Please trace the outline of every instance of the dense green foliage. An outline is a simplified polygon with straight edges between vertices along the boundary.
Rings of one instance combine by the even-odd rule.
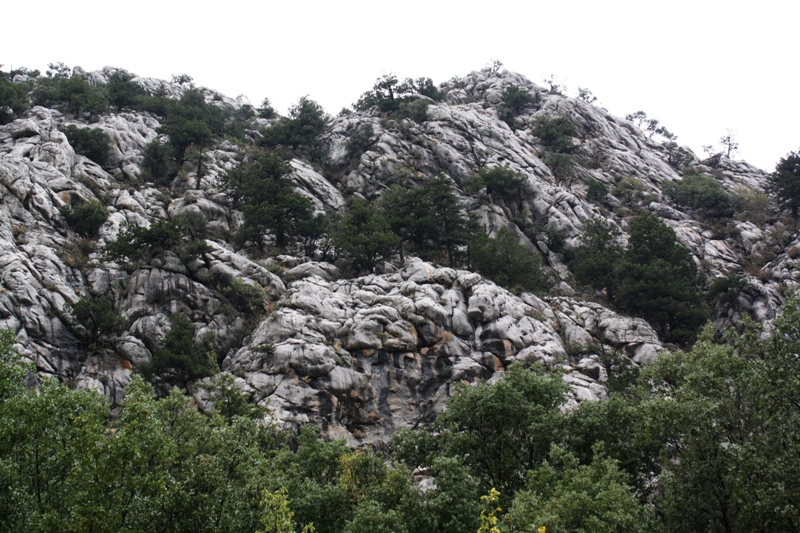
[[[573,138],[576,134],[575,128],[570,121],[563,117],[550,118],[548,117],[539,117],[536,121],[531,131],[532,135],[538,138],[547,151],[556,153],[567,154],[573,154],[580,148],[574,143]]]
[[[95,298],[83,297],[69,307],[75,320],[86,330],[88,336],[87,345],[92,346],[104,335],[119,333],[125,330],[128,324],[115,307],[112,301],[104,296],[99,296]]]
[[[34,87],[30,94],[33,105],[55,108],[73,115],[77,118],[88,112],[90,116],[106,112],[108,108],[108,98],[105,87],[95,87],[78,74],[70,74],[70,69],[62,64],[51,64],[46,77],[36,78]]]
[[[769,182],[769,191],[776,196],[778,200],[778,205],[783,209],[788,209],[791,213],[794,219],[797,220],[800,209],[800,152],[791,152],[785,157],[780,159],[773,174],[770,175]]]
[[[376,81],[372,90],[363,94],[354,106],[355,110],[364,111],[377,107],[381,112],[389,113],[396,118],[410,118],[417,122],[423,122],[426,118],[426,110],[428,103],[428,98],[434,101],[441,101],[444,95],[433,83],[430,78],[407,79],[401,83],[394,74],[383,76]],[[418,98],[422,96],[427,98]]]
[[[465,180],[464,187],[466,192],[473,194],[485,189],[487,195],[496,203],[504,203],[514,215],[521,210],[523,200],[525,195],[530,193],[531,189],[526,177],[508,168],[497,166],[493,167],[480,167],[477,175],[471,176]]]
[[[313,159],[318,158],[321,154],[322,147],[321,134],[325,132],[328,122],[328,117],[320,105],[306,96],[299,98],[298,103],[291,107],[287,118],[281,118],[277,123],[262,131],[263,137],[259,140],[260,144],[269,147],[286,146]]]
[[[293,168],[274,153],[266,153],[251,164],[238,167],[222,178],[222,184],[228,191],[235,205],[242,208],[244,221],[236,237],[237,244],[242,245],[249,241],[262,248],[265,237],[279,250],[291,250],[301,235],[303,229],[314,229],[306,227],[312,218],[312,209],[310,201],[305,197],[294,191],[289,175]]]
[[[471,268],[500,285],[514,292],[544,292],[552,287],[553,282],[549,275],[542,269],[541,258],[537,253],[522,245],[508,228],[502,227],[497,233],[496,238],[491,238],[481,230],[475,236],[469,247],[469,264]]]
[[[800,527],[800,493],[798,487],[800,444],[800,299],[792,296],[768,335],[749,322],[725,344],[714,344],[709,328],[690,352],[665,353],[607,401],[581,403],[573,410],[563,410],[567,387],[558,374],[514,364],[494,385],[461,385],[431,427],[397,432],[390,462],[368,449],[351,452],[342,441],[324,442],[306,425],[287,447],[282,437],[252,419],[264,414],[247,406],[232,377],[223,374],[211,388],[215,405],[212,415],[201,415],[178,388],[160,401],[139,377],[129,384],[117,418],[111,418],[104,399],[91,390],[75,391],[46,378],[33,389],[25,385],[28,368],[13,352],[14,335],[3,331],[0,342],[0,531],[296,531],[313,526],[317,532],[457,532],[495,529],[503,533],[528,531],[569,532],[712,532],[793,531]],[[166,338],[162,349],[178,352],[192,342],[192,327],[186,320]],[[430,468],[436,488],[421,492],[404,465]]]
[[[371,273],[381,263],[390,259],[397,251],[401,243],[401,238],[392,232],[390,223],[384,212],[378,209],[365,200],[353,199],[350,204],[348,212],[334,230],[333,243],[342,256],[348,261],[350,270],[355,273]]]
[[[106,90],[108,95],[109,103],[119,111],[127,108],[136,109],[142,108],[148,95],[144,89],[138,84],[132,81],[133,77],[129,74],[119,70],[110,76],[106,85]]]
[[[179,387],[186,387],[188,383],[214,374],[218,371],[216,355],[213,349],[213,337],[203,339],[202,343],[195,343],[195,328],[186,315],[179,313],[173,313],[170,317],[170,330],[153,354],[151,363],[142,367],[142,373],[152,380]]]
[[[76,206],[68,205],[60,206],[59,211],[71,229],[83,236],[88,238],[92,238],[98,235],[99,230],[108,219],[109,213],[107,207],[99,200],[78,203]]]
[[[112,141],[109,135],[101,129],[88,127],[80,128],[71,124],[60,128],[77,154],[83,155],[101,166],[106,165],[111,154]]]
[[[28,109],[28,85],[26,84],[13,82],[13,73],[0,70],[0,125],[6,124],[17,118]]]
[[[520,115],[526,106],[538,103],[538,95],[534,96],[517,86],[512,86],[507,87],[503,92],[501,104],[498,107],[498,117],[505,122],[513,129],[515,129],[515,118]]]
[[[730,218],[734,212],[734,201],[731,195],[727,193],[719,182],[710,176],[702,175],[688,174],[683,176],[681,180],[665,185],[665,191],[678,205],[687,207],[693,210],[702,218]]]
[[[647,320],[659,333],[662,338],[671,342],[690,343],[705,320],[705,313],[700,293],[697,287],[701,285],[697,268],[688,251],[677,243],[674,231],[650,213],[642,213],[632,222],[628,247],[624,250],[614,244],[612,229],[608,224],[600,221],[587,223],[581,245],[572,253],[571,268],[579,284],[605,291],[612,300],[625,310]]]
[[[173,162],[174,158],[172,146],[169,142],[165,142],[160,139],[155,139],[146,145],[142,153],[143,158],[142,167],[149,176],[156,184],[163,185],[167,185],[167,180],[173,167]]]
[[[207,221],[200,212],[188,211],[169,220],[159,220],[153,223],[148,227],[128,227],[120,231],[116,241],[107,245],[105,249],[106,258],[117,261],[127,261],[134,263],[141,261],[148,261],[168,251],[178,254],[181,260],[185,262],[208,250],[205,242]]]
[[[408,189],[397,186],[392,187],[383,194],[380,205],[387,218],[391,231],[400,238],[401,263],[404,257],[404,247],[425,260],[445,263],[452,267],[458,266],[464,263],[465,250],[471,236],[471,228],[463,209],[455,195],[452,180],[440,174],[418,188]]]

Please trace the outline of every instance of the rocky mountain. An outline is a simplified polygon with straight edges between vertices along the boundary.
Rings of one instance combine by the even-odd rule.
[[[196,342],[211,338],[220,368],[237,376],[236,383],[283,424],[317,423],[328,436],[345,436],[351,443],[383,441],[394,429],[428,423],[442,410],[457,381],[498,380],[513,361],[542,362],[572,385],[572,402],[605,398],[610,369],[652,361],[666,345],[647,321],[619,313],[601,293],[580,291],[567,263],[569,252],[578,246],[587,220],[602,218],[619,231],[617,242],[627,244],[631,219],[639,209],[649,211],[673,229],[708,281],[733,273],[742,276],[734,297],[715,303],[713,321],[719,331],[746,316],[768,323],[797,279],[798,242],[791,225],[774,214],[738,216],[715,226],[665,193],[685,173],[704,174],[743,197],[764,194],[769,174],[744,162],[719,156],[701,160],[689,151],[581,99],[564,96],[510,72],[485,69],[442,83],[438,101],[419,94],[412,98],[424,102],[416,116],[391,115],[375,107],[330,118],[314,160],[293,154],[290,162],[295,189],[310,200],[316,212],[346,212],[348,198],[377,199],[389,186],[418,187],[441,172],[453,179],[458,200],[491,236],[508,227],[522,244],[538,253],[557,283],[551,294],[514,294],[474,272],[435,265],[413,257],[380,266],[370,275],[351,278],[319,255],[266,257],[231,243],[243,220],[219,179],[251,157],[251,144],[219,135],[201,153],[200,165],[186,163],[167,185],[155,183],[143,168],[144,148],[164,135],[159,113],[124,109],[89,116],[37,105],[0,129],[0,326],[16,332],[19,352],[34,361],[38,369],[79,387],[99,389],[116,405],[137,368],[147,364],[170,329],[170,315],[184,313],[195,327]],[[102,251],[126,228],[145,227],[189,213],[203,214],[209,235],[201,252],[189,261],[170,248],[137,264],[111,261]],[[81,298],[110,300],[126,322],[124,329],[95,339],[70,309]],[[514,205],[465,185],[482,167],[510,168],[529,184]],[[542,118],[563,118],[572,126],[576,154],[565,171],[548,164],[549,147],[534,133]],[[66,222],[61,206],[101,201],[110,213],[95,239],[80,237]],[[104,131],[112,140],[109,158],[102,166],[77,151],[62,130],[67,125]],[[148,93],[179,99],[188,85],[132,76],[132,80]],[[509,87],[531,96],[512,118],[502,117]],[[249,117],[243,137],[256,141],[276,119]],[[206,103],[239,110],[246,104],[202,88]],[[89,72],[74,70],[94,87],[106,85],[118,69]],[[202,407],[209,401],[207,390],[193,385],[190,390]],[[600,182],[608,192],[599,200],[590,194],[590,184]],[[352,151],[354,137],[370,131],[360,153]]]

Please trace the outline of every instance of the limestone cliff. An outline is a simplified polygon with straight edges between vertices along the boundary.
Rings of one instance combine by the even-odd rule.
[[[198,340],[212,332],[223,365],[255,402],[268,403],[276,419],[285,424],[317,423],[331,436],[344,435],[353,442],[383,440],[393,429],[427,423],[442,409],[454,382],[498,379],[513,361],[540,361],[552,369],[561,369],[573,388],[572,402],[605,398],[608,359],[613,353],[635,365],[646,364],[664,348],[653,329],[642,319],[626,317],[578,295],[562,252],[576,246],[586,220],[602,216],[621,230],[620,242],[626,243],[629,217],[639,208],[651,211],[671,227],[710,279],[733,272],[745,274],[746,284],[736,300],[716,308],[715,324],[719,329],[737,322],[744,313],[768,322],[798,276],[796,266],[800,245],[778,219],[759,224],[737,219],[726,232],[717,232],[671,201],[662,188],[689,169],[715,176],[724,186],[763,192],[768,174],[745,163],[722,158],[702,161],[686,150],[676,164],[676,145],[650,138],[633,124],[582,100],[551,93],[516,74],[485,69],[443,83],[444,101],[428,103],[424,120],[388,118],[374,110],[340,115],[329,123],[320,164],[297,158],[292,161],[294,185],[319,211],[346,210],[346,195],[375,199],[393,183],[413,188],[442,171],[456,181],[458,198],[491,234],[506,225],[525,245],[536,248],[560,284],[551,296],[514,295],[474,273],[436,266],[413,258],[365,277],[345,280],[337,267],[312,257],[253,258],[226,242],[243,221],[220,188],[218,178],[242,162],[247,147],[219,140],[206,152],[201,179],[187,166],[165,190],[143,180],[142,151],[158,135],[158,115],[136,112],[107,113],[88,121],[40,106],[0,129],[0,326],[15,330],[21,352],[35,361],[40,373],[52,374],[79,387],[95,387],[117,403],[138,364],[147,363],[169,327],[169,314],[184,312],[196,326]],[[201,212],[209,223],[208,249],[188,263],[169,250],[142,266],[119,265],[105,260],[100,251],[127,225],[144,226],[188,212]],[[482,166],[504,165],[525,177],[530,186],[518,209],[536,231],[522,231],[508,206],[481,194],[470,195],[460,186]],[[569,180],[557,178],[544,162],[545,149],[530,130],[539,117],[564,117],[574,126],[582,153]],[[129,322],[128,330],[89,350],[83,330],[69,311],[69,304],[86,295],[109,298]],[[110,215],[95,243],[87,243],[68,229],[58,207],[96,198],[108,206]],[[110,160],[103,168],[75,151],[58,127],[67,124],[104,130],[114,141]],[[513,129],[497,115],[505,88],[519,86],[536,98],[516,117]],[[264,311],[257,322],[231,298],[232,279],[264,292]],[[346,142],[366,123],[374,133],[364,153],[352,160]],[[180,97],[182,86],[148,78],[132,78],[147,91]],[[597,180],[612,191],[603,204],[587,200],[587,179]],[[105,84],[116,68],[93,72],[75,71],[94,84]],[[242,103],[203,89],[207,101],[236,108]],[[760,271],[753,267],[753,257],[775,255]],[[621,181],[637,182],[636,195],[625,196]],[[250,134],[256,138],[266,119],[252,119]],[[202,388],[193,388],[199,404],[208,401]]]

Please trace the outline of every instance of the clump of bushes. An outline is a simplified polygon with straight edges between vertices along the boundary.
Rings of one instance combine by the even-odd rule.
[[[498,231],[496,238],[491,238],[484,232],[480,232],[474,242],[469,245],[469,263],[472,269],[487,277],[496,283],[515,292],[543,292],[552,288],[553,282],[549,275],[542,269],[540,256],[521,244],[508,228],[504,227]]]
[[[116,261],[127,261],[133,263],[150,260],[168,250],[175,251],[183,262],[187,262],[208,250],[208,246],[205,242],[207,223],[205,217],[199,212],[189,211],[170,220],[159,220],[153,223],[148,227],[129,227],[121,231],[116,241],[106,246],[105,253],[107,258]]]
[[[194,340],[196,329],[187,316],[181,313],[173,313],[169,318],[170,330],[154,352],[151,363],[141,368],[142,373],[151,380],[157,379],[173,386],[185,388],[188,383],[218,373],[218,368],[215,352],[213,346],[213,335],[208,336],[200,346]]]
[[[87,202],[83,202],[75,206],[69,205],[65,205],[59,208],[60,213],[64,218],[70,228],[81,235],[87,238],[93,238],[97,236],[99,230],[108,219],[109,215],[107,207],[100,200],[95,200]]]
[[[88,345],[93,347],[103,335],[116,334],[121,333],[128,327],[128,323],[114,306],[113,302],[104,296],[93,298],[83,297],[70,306],[71,313],[77,322],[84,327],[88,335]]]
[[[76,153],[84,156],[90,159],[102,167],[105,167],[111,154],[112,140],[110,136],[104,131],[98,128],[92,128],[88,127],[80,128],[72,124],[58,128],[66,135],[66,137]]]
[[[515,120],[522,112],[526,106],[537,104],[539,100],[538,95],[534,96],[518,86],[509,86],[504,90],[501,103],[498,107],[498,114],[499,118],[508,124],[512,129],[516,129]]]
[[[733,217],[735,204],[733,197],[727,192],[718,181],[708,175],[686,174],[679,181],[668,183],[665,187],[665,191],[677,205],[689,208],[696,212],[700,217],[713,219],[728,218]]]

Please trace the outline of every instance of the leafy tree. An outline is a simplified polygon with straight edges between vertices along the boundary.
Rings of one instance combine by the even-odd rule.
[[[17,339],[13,331],[9,329],[2,329],[0,332],[0,406],[2,406],[11,398],[25,391],[24,382],[25,377],[31,366],[29,363],[25,363],[22,357],[18,354],[14,348],[14,344]]]
[[[651,139],[655,135],[660,135],[670,142],[676,141],[677,136],[668,131],[665,127],[660,125],[660,121],[658,119],[648,118],[646,113],[643,111],[639,111],[625,116],[625,119],[635,123],[637,126],[648,134]]]
[[[733,305],[736,301],[744,288],[747,284],[747,280],[738,274],[730,273],[727,275],[714,279],[710,286],[706,295],[706,300],[711,304],[721,303],[725,305]]]
[[[212,105],[206,104],[204,96],[195,89],[189,89],[184,92],[180,100],[168,102],[165,122],[157,131],[168,136],[175,160],[178,166],[182,165],[185,160],[186,151],[191,146],[197,147],[200,153],[198,161],[198,175],[200,167],[202,151],[213,142],[215,133],[221,134],[224,121],[221,116],[222,112]]]
[[[546,156],[544,161],[551,171],[557,183],[570,185],[575,176],[574,164],[571,155],[564,153],[548,153]]]
[[[171,144],[167,142],[163,142],[159,139],[155,139],[146,145],[142,153],[143,158],[142,163],[142,168],[148,173],[155,183],[162,184],[172,171],[174,156]]]
[[[107,207],[100,200],[92,200],[94,201],[83,202],[75,206],[69,205],[60,206],[59,210],[69,227],[81,235],[88,238],[93,238],[97,236],[100,229],[108,219],[109,215]]]
[[[577,282],[581,285],[591,287],[596,290],[606,290],[610,292],[609,296],[613,297],[617,276],[617,266],[622,258],[623,249],[614,243],[614,227],[602,217],[585,221],[583,232],[580,237],[581,243],[573,252],[573,256],[569,264]]]
[[[75,320],[85,328],[89,335],[89,346],[93,345],[104,335],[121,333],[128,327],[128,323],[114,306],[113,302],[104,296],[100,296],[93,299],[85,297],[72,304],[70,310]]]
[[[679,205],[691,208],[701,217],[714,219],[731,217],[734,212],[734,200],[724,189],[717,180],[709,176],[702,175],[686,174],[679,181],[667,184],[665,188],[668,195]]]
[[[675,232],[652,214],[644,212],[631,223],[629,245],[620,268],[621,275],[615,290],[615,299],[627,310],[645,319],[658,330],[662,338],[673,342],[690,343],[706,318],[697,286],[700,280],[696,265],[688,251],[676,242]]]
[[[606,199],[609,192],[608,188],[601,182],[597,180],[593,179],[589,179],[587,185],[587,192],[586,196],[587,200],[595,202],[604,202]]]
[[[633,490],[613,459],[603,457],[600,447],[590,465],[580,465],[576,457],[563,449],[554,445],[551,449],[549,460],[537,469],[530,471],[526,490],[518,493],[508,514],[503,517],[503,530],[511,533],[535,530],[542,527],[555,533],[588,531],[597,532],[625,532],[648,531],[644,506],[638,502]]]
[[[105,249],[105,256],[115,261],[147,261],[169,250],[178,253],[184,262],[206,251],[207,247],[204,241],[206,234],[206,221],[202,214],[189,212],[175,217],[170,220],[159,220],[153,223],[148,227],[128,227],[120,232],[116,241],[107,245]]]
[[[109,99],[109,103],[115,107],[117,111],[121,111],[126,108],[135,109],[139,108],[143,99],[147,97],[146,91],[138,84],[132,81],[133,76],[123,71],[117,71],[110,76],[106,85],[106,89]]]
[[[63,65],[52,71],[48,71],[48,77],[36,79],[34,88],[31,93],[32,104],[48,107],[54,107],[78,117],[87,111],[91,115],[99,114],[107,111],[108,99],[104,87],[93,87],[81,76],[77,74],[69,75],[69,68]]]
[[[791,152],[785,157],[780,159],[774,172],[770,175],[769,179],[768,190],[777,197],[779,207],[782,209],[788,209],[791,213],[793,218],[797,221],[800,208],[800,152]]]
[[[455,395],[450,398],[447,409],[440,414],[429,430],[400,434],[399,439],[416,438],[421,433],[421,442],[411,447],[400,442],[398,458],[422,466],[430,466],[436,457],[451,457],[468,467],[474,477],[479,480],[479,491],[485,493],[496,486],[507,499],[524,486],[526,470],[538,467],[547,457],[551,442],[558,440],[561,436],[563,419],[560,407],[565,400],[566,386],[558,375],[549,373],[538,367],[527,369],[517,364],[510,366],[503,379],[491,385],[473,386],[459,384]]]
[[[322,142],[320,136],[325,132],[328,122],[328,117],[320,105],[306,96],[299,98],[299,102],[290,108],[288,118],[283,118],[277,123],[262,132],[263,136],[259,143],[265,146],[272,147],[281,145],[290,147],[292,150],[299,151],[313,158],[319,157],[322,149]]]
[[[577,98],[589,104],[593,104],[597,102],[597,97],[593,95],[593,93],[587,88],[578,87],[578,94]]]
[[[157,376],[161,380],[171,385],[185,388],[188,383],[214,374],[218,371],[216,356],[213,350],[211,339],[205,339],[204,345],[197,345],[194,340],[195,334],[195,328],[186,315],[179,313],[173,313],[170,317],[170,330],[153,354],[151,363],[142,368],[143,373],[153,380]]]
[[[573,140],[577,133],[574,126],[564,117],[557,117],[553,118],[545,117],[538,117],[531,131],[532,135],[538,138],[544,147],[551,152],[563,154],[573,154],[577,152],[579,148]]]
[[[644,212],[632,221],[628,248],[623,251],[615,245],[611,225],[598,219],[586,223],[579,248],[575,249],[569,265],[579,284],[599,290],[605,290],[610,298],[623,309],[648,321],[666,341],[682,343],[690,343],[706,318],[698,285],[702,283],[697,268],[688,251],[677,243],[675,233],[654,215]]]
[[[277,115],[276,111],[273,108],[269,99],[265,97],[262,101],[261,106],[257,110],[259,118],[271,119],[275,118]]]
[[[471,194],[475,194],[482,189],[486,190],[487,195],[495,202],[503,202],[514,212],[521,211],[524,195],[530,193],[531,189],[527,179],[524,175],[516,173],[508,168],[497,166],[492,168],[484,167],[479,168],[478,174],[468,177],[464,184],[465,191]]]
[[[503,92],[501,104],[498,107],[498,117],[505,122],[513,129],[515,129],[515,118],[520,115],[526,106],[532,105],[538,103],[538,98],[532,95],[520,87],[511,85],[507,87]]]
[[[223,179],[223,186],[228,190],[235,205],[242,205],[244,221],[236,236],[236,241],[240,246],[250,241],[262,246],[264,237],[270,237],[278,250],[289,250],[301,235],[301,231],[312,218],[312,209],[310,201],[305,197],[294,191],[289,175],[293,168],[275,154],[268,153],[261,156],[250,165],[237,168],[227,174]]]
[[[0,125],[8,124],[17,118],[28,109],[28,85],[20,83],[14,83],[12,73],[6,73],[0,70]]]
[[[481,232],[469,246],[469,261],[471,268],[500,285],[516,292],[526,291],[533,292],[542,292],[551,288],[553,283],[549,275],[542,269],[541,259],[538,255],[519,243],[517,239],[508,228],[503,227],[498,231],[496,239],[489,237],[485,232]]]
[[[103,129],[86,127],[80,128],[71,124],[60,128],[77,154],[83,155],[101,166],[106,166],[111,153],[112,143],[112,139]]]
[[[401,243],[401,239],[391,231],[391,227],[383,212],[365,200],[355,199],[350,203],[348,212],[334,230],[333,243],[336,248],[349,263],[351,269],[356,273],[371,272],[382,262],[388,260],[394,255]]]
[[[366,151],[376,140],[374,130],[371,124],[365,123],[360,125],[357,131],[352,135],[348,139],[345,146],[349,158],[354,159],[358,157]]]
[[[401,261],[404,261],[404,245],[408,245],[411,251],[427,261],[445,259],[452,268],[463,263],[463,254],[471,236],[470,225],[454,193],[452,181],[441,174],[415,189],[407,189],[395,186],[386,191],[380,201],[381,208],[385,214],[392,232],[400,238],[400,249]]]
[[[397,111],[414,100],[416,96],[424,96],[435,101],[441,101],[445,95],[434,85],[431,79],[422,77],[415,79],[407,78],[402,84],[394,74],[388,74],[377,79],[372,90],[364,93],[353,107],[359,111],[366,111],[376,106],[383,112],[393,112]]]

